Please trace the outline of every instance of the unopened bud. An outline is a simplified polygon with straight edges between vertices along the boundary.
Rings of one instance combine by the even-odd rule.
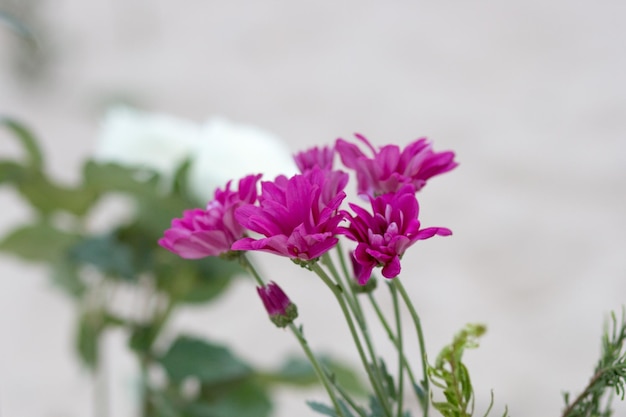
[[[291,302],[290,300],[280,287],[275,282],[271,282],[266,286],[257,288],[258,293],[269,315],[271,321],[278,327],[283,328],[285,327],[296,319],[298,315],[296,305]]]

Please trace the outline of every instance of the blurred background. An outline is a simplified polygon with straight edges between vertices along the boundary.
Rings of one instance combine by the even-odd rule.
[[[122,101],[200,123],[215,114],[264,128],[283,138],[294,152],[360,132],[377,145],[406,143],[424,135],[433,140],[436,150],[455,150],[460,167],[432,181],[420,196],[422,224],[449,227],[455,235],[419,243],[404,256],[404,282],[422,316],[431,357],[467,322],[485,322],[489,329],[479,349],[466,354],[481,410],[487,404],[493,387],[498,411],[506,403],[514,416],[560,416],[563,390],[578,392],[588,381],[598,356],[602,325],[611,310],[619,310],[626,300],[626,7],[622,1],[468,1],[316,2],[308,5],[283,2],[132,0],[120,1],[38,0],[0,0],[0,8],[21,17],[38,36],[38,49],[20,39],[8,25],[0,23],[0,112],[21,119],[41,138],[50,174],[67,184],[77,180],[82,163],[95,149],[102,115],[109,104]],[[1,254],[0,259],[0,416],[92,417],[95,384],[73,357],[73,305],[52,289],[44,269]],[[238,280],[211,309],[189,308],[178,313],[169,325],[230,343],[239,355],[263,366],[277,363],[282,355],[299,350],[290,334],[273,328],[262,309],[251,281]],[[356,354],[329,294],[317,280],[286,260],[262,254],[256,258],[266,272],[283,286],[300,308],[302,321],[314,347],[356,364]],[[106,338],[104,357],[111,416],[132,416],[136,409],[134,388],[137,371],[125,351],[123,335],[113,331]],[[314,415],[302,401],[323,398],[321,391],[279,390],[276,417]],[[0,188],[0,235],[32,215],[16,194]],[[1,154],[16,152],[9,140],[0,140]]]

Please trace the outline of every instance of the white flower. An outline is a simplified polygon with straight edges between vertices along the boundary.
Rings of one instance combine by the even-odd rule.
[[[232,123],[223,118],[213,117],[206,122],[203,128],[201,144],[192,162],[189,173],[189,185],[191,193],[203,203],[213,198],[214,190],[218,187],[224,187],[229,180],[236,180],[250,174],[262,173],[265,180],[272,180],[278,175],[282,174],[290,176],[296,173],[297,169],[290,150],[285,143],[276,136],[268,132],[253,126]]]
[[[102,124],[97,145],[93,156],[96,161],[105,162],[113,162],[128,166],[142,167],[154,170],[161,174],[165,183],[169,185],[177,168],[193,153],[200,143],[201,128],[198,124],[163,114],[145,112],[126,107],[117,107],[108,111]]]
[[[128,166],[142,167],[157,171],[162,176],[165,189],[171,185],[176,170],[188,157],[191,162],[187,177],[189,193],[202,204],[212,199],[216,188],[225,186],[229,180],[237,180],[249,174],[263,173],[265,180],[272,180],[279,174],[290,176],[297,172],[291,153],[286,144],[273,134],[252,126],[231,123],[223,118],[215,117],[210,119],[203,125],[164,114],[146,112],[126,107],[118,107],[110,110],[104,118],[93,158],[101,162],[113,162]]]

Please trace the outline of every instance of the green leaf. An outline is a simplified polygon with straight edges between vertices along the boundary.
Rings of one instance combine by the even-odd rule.
[[[43,156],[41,151],[34,136],[26,126],[14,119],[0,115],[0,126],[3,126],[12,132],[17,139],[21,142],[28,156],[27,161],[29,167],[40,171],[43,167]]]
[[[148,353],[150,350],[155,339],[157,332],[157,328],[152,325],[136,325],[133,330],[129,342],[129,346],[133,351],[137,352]]]
[[[78,215],[84,215],[96,200],[97,196],[95,191],[86,187],[70,188],[57,185],[45,176],[43,172],[30,169],[24,171],[16,184],[19,191],[31,204],[36,209],[44,215],[60,210],[69,212]]]
[[[313,367],[307,359],[300,357],[288,357],[277,371],[264,373],[258,375],[264,383],[275,384],[282,384],[303,387],[309,386],[320,383],[317,375]],[[365,396],[367,391],[354,369],[347,366],[342,363],[327,356],[321,356],[320,361],[325,368],[341,387],[350,393]]]
[[[305,358],[295,357],[289,357],[277,371],[263,374],[261,376],[262,380],[267,383],[276,383],[300,386],[304,387],[316,384],[319,382],[317,375],[313,367]]]
[[[88,161],[83,168],[83,173],[85,184],[89,187],[101,192],[125,192],[134,195],[149,195],[155,193],[158,182],[158,174],[140,169],[126,167],[118,164],[110,163],[101,163],[93,161]]]
[[[263,387],[251,380],[246,380],[235,385],[227,391],[219,390],[218,395],[213,395],[208,399],[202,399],[189,405],[185,410],[184,417],[269,417],[272,407],[267,391]]]
[[[307,401],[307,405],[312,409],[317,412],[329,416],[334,417],[338,417],[341,415],[336,412],[334,408],[318,402],[312,401]],[[344,417],[354,417],[354,415],[343,400],[339,399],[338,402],[339,407]]]
[[[382,374],[382,380],[383,388],[389,398],[395,402],[397,399],[397,392],[393,378],[388,371],[384,361],[381,357],[379,360],[380,369]]]
[[[12,231],[0,242],[0,250],[13,254],[26,260],[52,263],[56,262],[63,257],[66,251],[80,239],[78,235],[62,231],[46,223],[38,223],[38,224],[23,226]]]
[[[372,395],[369,402],[370,407],[370,411],[371,413],[369,417],[384,417],[386,414],[378,398]]]
[[[193,161],[189,158],[177,167],[174,177],[172,190],[175,195],[183,196],[187,196],[187,179],[189,170],[191,166],[191,161]]]
[[[195,260],[183,259],[169,252],[159,246],[156,253],[156,263],[155,270],[159,289],[166,292],[179,302],[196,303],[203,303],[212,300],[224,292],[231,283],[235,275],[243,273],[243,269],[235,262],[225,260],[215,257],[211,257]]]
[[[72,261],[79,264],[89,264],[94,266],[106,275],[131,280],[136,277],[135,269],[133,263],[133,258],[132,249],[128,246],[118,241],[114,235],[107,234],[99,236],[87,237],[77,242],[69,251],[69,256]]]
[[[23,177],[25,169],[19,164],[12,161],[4,160],[0,162],[0,184],[7,182],[17,182]]]
[[[333,407],[329,406],[325,404],[314,401],[306,401],[307,404],[312,410],[324,415],[332,417],[338,417],[338,415]]]
[[[250,375],[252,371],[250,367],[232,354],[226,347],[210,343],[196,338],[181,335],[171,346],[167,353],[158,360],[165,369],[170,378],[176,382],[180,382],[189,377],[196,377],[204,384],[220,384],[231,380],[243,378]]]
[[[59,288],[72,297],[78,299],[85,293],[86,287],[81,278],[76,264],[66,259],[62,258],[53,263],[52,268],[52,282]]]
[[[339,385],[349,392],[358,395],[365,396],[368,392],[359,375],[355,370],[344,363],[328,356],[322,356],[321,361],[322,363],[331,374],[335,378]]]
[[[86,366],[92,369],[96,368],[99,358],[99,343],[101,335],[106,326],[106,321],[103,312],[99,311],[90,311],[81,315],[79,319],[76,340],[76,347],[80,358]]]

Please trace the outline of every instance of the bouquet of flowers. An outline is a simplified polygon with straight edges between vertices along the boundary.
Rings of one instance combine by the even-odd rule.
[[[425,137],[401,147],[394,145],[377,147],[358,133],[355,142],[337,139],[332,146],[315,147],[293,156],[299,173],[290,172],[293,164],[285,162],[282,175],[269,172],[277,166],[275,141],[263,142],[248,129],[228,130],[222,122],[201,127],[120,109],[103,130],[113,136],[84,166],[82,183],[75,187],[61,186],[45,174],[44,158],[32,133],[23,125],[9,118],[0,118],[0,124],[14,134],[26,150],[24,160],[0,159],[0,184],[11,184],[37,212],[33,223],[17,227],[0,241],[0,250],[49,265],[55,283],[74,299],[78,312],[76,345],[82,361],[98,375],[101,337],[111,327],[126,330],[129,346],[141,367],[141,416],[146,417],[176,416],[195,417],[266,417],[271,411],[268,387],[278,383],[306,385],[319,380],[329,400],[307,402],[313,411],[331,417],[399,417],[422,416],[468,417],[474,415],[474,389],[463,356],[466,349],[475,348],[487,328],[481,324],[468,324],[431,361],[420,316],[401,280],[402,260],[418,241],[453,234],[447,227],[422,227],[418,197],[430,179],[458,167],[453,151],[436,152]],[[256,281],[258,295],[273,325],[290,330],[308,362],[289,357],[280,369],[259,371],[232,353],[228,347],[187,334],[165,337],[163,330],[174,311],[184,305],[210,303],[223,293],[231,281],[245,269]],[[316,351],[304,332],[295,300],[291,300],[280,286],[281,278],[264,273],[255,266],[253,251],[275,254],[314,274],[337,302],[367,381],[365,389],[351,370]],[[588,384],[575,398],[565,393],[562,417],[611,416],[613,396],[624,397],[626,378],[626,322],[613,314],[602,340],[602,353]],[[112,193],[130,197],[131,214],[102,232],[90,228],[91,215],[101,200]],[[235,157],[251,154],[228,150],[227,142],[233,148],[254,146],[271,154],[268,167],[251,168],[249,160],[235,163]],[[120,308],[118,294],[130,290],[140,293],[139,312]],[[380,340],[372,336],[374,325],[383,330],[394,349],[394,357],[380,357]],[[118,149],[128,144],[128,136],[145,139],[158,154]],[[217,178],[204,175],[204,167],[221,165],[240,169]],[[378,301],[385,286],[393,303],[389,312]],[[195,147],[209,132],[220,138],[202,149]],[[405,335],[402,310],[407,311],[415,334]],[[153,147],[165,132],[174,132],[167,146]],[[357,198],[349,199],[346,191],[352,182]],[[164,381],[152,377],[156,369],[166,376]],[[484,416],[492,411],[493,395]],[[213,184],[221,184],[209,198]],[[250,159],[262,160],[256,152]]]
[[[290,330],[313,366],[328,395],[331,404],[312,401],[307,404],[316,412],[332,417],[390,417],[429,416],[433,408],[446,417],[466,417],[474,415],[474,393],[468,370],[462,361],[464,349],[477,347],[477,340],[486,330],[484,325],[469,324],[455,336],[451,344],[443,349],[431,365],[428,359],[420,317],[401,281],[402,258],[413,244],[436,236],[449,236],[453,233],[445,227],[421,227],[417,195],[431,178],[450,171],[458,166],[452,151],[435,152],[427,139],[421,138],[402,149],[394,144],[375,148],[363,135],[356,134],[357,144],[339,138],[333,146],[316,147],[294,155],[300,173],[289,177],[282,175],[258,185],[263,174],[250,174],[217,190],[205,209],[186,210],[181,218],[175,218],[158,243],[166,249],[188,259],[219,257],[236,261],[250,272],[258,282],[257,290],[271,321],[278,327]],[[302,324],[297,323],[298,309],[272,276],[270,281],[255,268],[251,253],[257,250],[286,258],[315,274],[334,296],[340,308],[368,380],[370,394],[366,404],[361,404],[339,383],[331,370],[323,365],[305,337]],[[623,399],[626,373],[626,353],[622,351],[626,333],[624,320],[619,326],[614,316],[612,331],[605,336],[603,356],[590,383],[573,402],[566,393],[564,416],[610,416],[610,402],[602,400],[607,388],[614,388]],[[396,349],[395,363],[379,356],[364,311],[366,302],[376,313],[376,317]],[[419,352],[405,350],[400,308],[409,310],[419,347]],[[342,206],[350,176],[334,165],[337,154],[345,169],[351,170],[356,181],[356,191],[365,203],[348,203],[349,210]],[[376,290],[381,279],[374,275],[379,268],[393,300],[393,312],[383,312],[376,300]],[[406,394],[415,395],[420,410],[405,407]],[[346,251],[339,239],[347,239],[352,247]],[[414,370],[415,362],[421,367],[421,376]],[[493,397],[484,415],[488,415],[493,405]]]

